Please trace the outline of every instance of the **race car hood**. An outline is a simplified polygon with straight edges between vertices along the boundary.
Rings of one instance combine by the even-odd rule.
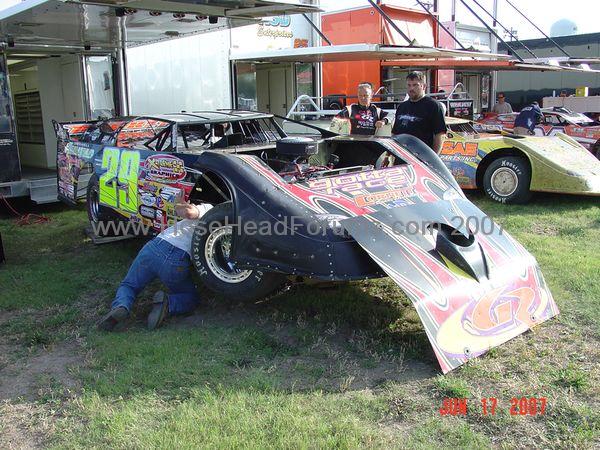
[[[558,310],[535,259],[504,230],[466,199],[459,198],[393,208],[343,220],[341,224],[381,268],[409,297],[416,309],[442,369],[445,373],[478,356],[558,314]]]
[[[586,149],[570,137],[561,133],[553,137],[540,137],[534,136],[528,137],[524,137],[520,139],[506,138],[504,139],[511,141],[511,144],[518,148],[524,146],[533,154],[552,163],[566,171],[570,171],[582,175],[600,175],[600,161],[596,158]]]

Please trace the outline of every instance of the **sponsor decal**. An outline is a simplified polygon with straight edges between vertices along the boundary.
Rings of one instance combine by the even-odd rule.
[[[296,48],[304,48],[309,47],[309,43],[308,39],[305,39],[295,38],[293,47]]]
[[[142,205],[139,209],[140,215],[147,218],[152,219],[154,219],[156,214],[155,211],[156,211],[154,208]]]
[[[146,172],[146,178],[152,180],[167,183],[174,183],[185,178],[186,172],[183,160],[171,155],[152,155],[145,160],[144,164],[144,168]]]
[[[139,184],[140,192],[144,192],[148,193],[152,195],[156,195],[159,190],[161,186],[160,184],[156,183],[148,182],[144,180],[140,180],[144,182]]]
[[[145,192],[140,192],[140,203],[145,206],[152,207],[156,207],[160,208],[162,207],[164,202],[163,201],[160,197],[156,197],[153,195],[149,193]]]
[[[478,150],[478,143],[474,142],[455,142],[447,140],[443,142],[441,153],[443,155],[460,155],[473,157],[477,156]]]
[[[166,186],[161,188],[160,193],[160,198],[169,203],[176,203],[182,196],[182,190],[178,188],[174,188]]]
[[[334,194],[336,190],[344,192],[355,196],[363,194],[362,190],[366,189],[387,188],[386,191],[404,189],[411,186],[411,182],[405,171],[402,167],[397,166],[387,169],[349,174],[347,174],[335,177],[310,180],[308,184],[310,189],[321,193],[330,194]]]
[[[470,353],[475,356],[492,348],[536,325],[541,320],[550,300],[545,289],[533,289],[529,287],[521,287],[514,289],[497,288],[489,292],[474,302],[469,302],[454,312],[439,328],[436,339],[441,349],[449,354],[460,355],[464,354],[465,344],[469,347]]]
[[[362,207],[390,201],[402,199],[408,197],[415,195],[415,191],[414,188],[407,188],[409,189],[393,190],[378,192],[370,194],[362,195],[355,197],[355,202],[357,206]]]
[[[86,148],[78,145],[74,145],[73,143],[68,143],[65,148],[65,154],[78,157],[88,159],[92,158],[94,154],[94,150],[90,148]]]

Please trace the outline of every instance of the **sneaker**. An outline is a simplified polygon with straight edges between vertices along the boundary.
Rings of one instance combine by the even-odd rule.
[[[128,310],[124,307],[118,307],[112,309],[99,321],[97,325],[99,330],[108,331],[113,331],[116,325],[128,318],[129,314]]]
[[[151,311],[148,316],[147,321],[147,326],[149,330],[153,330],[159,327],[168,315],[168,297],[163,291],[159,291],[154,294],[153,301],[153,306]]]

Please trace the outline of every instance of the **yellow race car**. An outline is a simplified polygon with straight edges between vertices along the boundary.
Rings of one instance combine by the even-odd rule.
[[[471,189],[482,188],[490,198],[503,203],[524,203],[528,201],[532,191],[590,195],[600,195],[600,161],[574,139],[560,132],[552,137],[522,136],[506,133],[478,133],[469,120],[446,117],[448,131],[443,143],[440,157],[463,189]]]

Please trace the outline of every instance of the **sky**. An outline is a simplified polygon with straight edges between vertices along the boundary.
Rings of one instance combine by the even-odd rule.
[[[577,25],[578,34],[600,32],[600,0],[510,0],[513,4],[517,5],[531,20],[547,34],[550,34],[550,29],[553,23],[564,18],[571,20]],[[522,39],[540,38],[542,35],[517,14],[504,0],[498,0],[498,19],[508,28],[516,29],[518,37]],[[481,25],[462,4],[460,0],[439,0],[440,12],[442,21],[449,21],[451,17],[452,2],[456,1],[456,13],[458,21],[466,24]],[[321,8],[327,11],[332,11],[368,5],[368,0],[321,0]],[[388,0],[400,5],[421,9],[415,0]],[[4,9],[20,2],[22,0],[0,0],[0,10]],[[490,12],[494,0],[476,0]],[[472,0],[465,0],[477,13],[481,12]],[[432,3],[434,0],[423,0]],[[500,33],[503,38],[504,33]]]
[[[600,32],[600,0],[510,0],[516,6],[541,29],[548,35],[553,23],[564,18],[571,20],[577,25],[578,34]],[[498,0],[498,20],[507,28],[517,29],[520,40],[544,37],[516,13],[505,0]],[[321,0],[321,9],[328,11],[332,11],[360,6],[365,6],[370,3],[366,0]],[[457,20],[462,23],[482,26],[472,14],[461,4],[460,0],[455,0]],[[449,21],[451,17],[452,0],[438,0],[442,21]],[[395,0],[399,5],[411,7],[420,10],[421,8],[415,0]],[[491,13],[493,0],[476,0]],[[473,0],[465,0],[470,7],[483,17],[485,13],[481,12]],[[430,4],[434,0],[429,0]]]

